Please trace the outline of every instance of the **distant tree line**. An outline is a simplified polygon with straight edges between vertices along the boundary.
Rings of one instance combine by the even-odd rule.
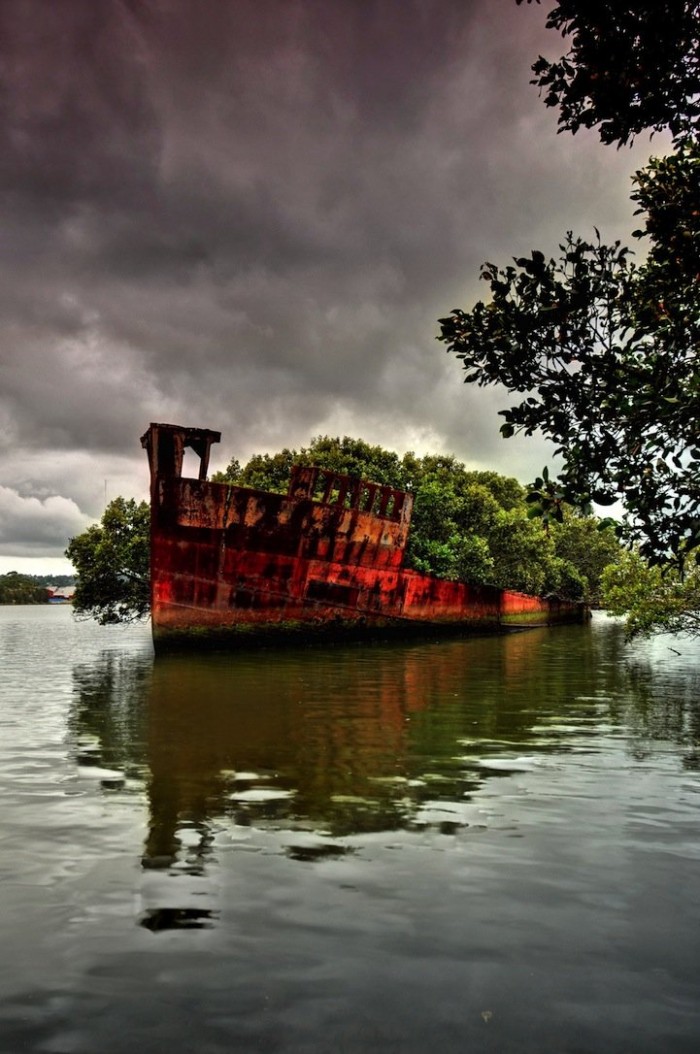
[[[34,577],[11,571],[0,576],[0,604],[10,605],[42,604],[48,602],[49,595],[45,583]]]

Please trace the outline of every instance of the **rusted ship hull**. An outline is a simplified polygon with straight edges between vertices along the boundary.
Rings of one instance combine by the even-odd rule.
[[[256,642],[439,632],[481,632],[583,620],[584,605],[440,579],[402,568],[413,502],[411,494],[314,468],[295,468],[287,495],[206,481],[210,445],[221,438],[217,432],[153,424],[142,440],[150,460],[152,521],[151,540],[152,624],[157,649],[237,645]],[[200,457],[199,479],[182,478],[183,451],[189,445]]]

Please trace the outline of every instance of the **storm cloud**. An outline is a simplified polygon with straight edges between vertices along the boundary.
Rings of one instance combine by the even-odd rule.
[[[567,228],[629,239],[629,176],[649,150],[614,152],[589,136],[557,137],[554,118],[528,84],[530,64],[539,52],[559,53],[559,40],[543,31],[543,11],[504,0],[239,0],[228,5],[209,0],[12,0],[0,7],[2,66],[0,141],[2,358],[0,396],[3,494],[17,495],[6,507],[0,555],[9,557],[36,552],[37,535],[22,511],[33,497],[56,521],[44,544],[58,556],[76,525],[100,513],[106,494],[145,495],[147,470],[137,440],[151,419],[221,429],[224,443],[214,467],[256,451],[306,443],[314,433],[352,433],[399,450],[451,450],[470,464],[531,478],[548,455],[544,443],[500,440],[497,414],[504,397],[463,387],[458,366],[435,340],[438,317],[478,298],[478,264],[541,248],[552,252]]]

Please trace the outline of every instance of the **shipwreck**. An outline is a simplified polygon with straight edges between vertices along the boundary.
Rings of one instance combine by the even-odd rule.
[[[536,597],[488,586],[447,580],[403,568],[413,504],[413,494],[315,467],[298,466],[293,469],[287,495],[206,480],[211,446],[221,439],[218,431],[152,423],[141,440],[149,459],[151,482],[151,591],[153,636],[156,649],[215,646],[232,647],[267,641],[337,639],[395,635],[486,632],[581,621],[588,615],[585,605],[552,597]],[[183,477],[184,454],[189,447],[199,459],[197,478]]]

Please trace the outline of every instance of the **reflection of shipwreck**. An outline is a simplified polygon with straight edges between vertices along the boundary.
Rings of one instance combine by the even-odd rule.
[[[474,586],[402,569],[414,498],[408,493],[314,467],[295,467],[287,495],[206,481],[211,444],[220,440],[220,432],[152,423],[141,441],[148,454],[151,474],[151,565],[153,634],[156,647],[237,643],[266,639],[311,639],[413,632],[495,630],[580,620],[584,614],[584,605],[551,598],[538,598],[486,586]],[[198,478],[182,477],[185,448],[191,448],[200,459]]]

